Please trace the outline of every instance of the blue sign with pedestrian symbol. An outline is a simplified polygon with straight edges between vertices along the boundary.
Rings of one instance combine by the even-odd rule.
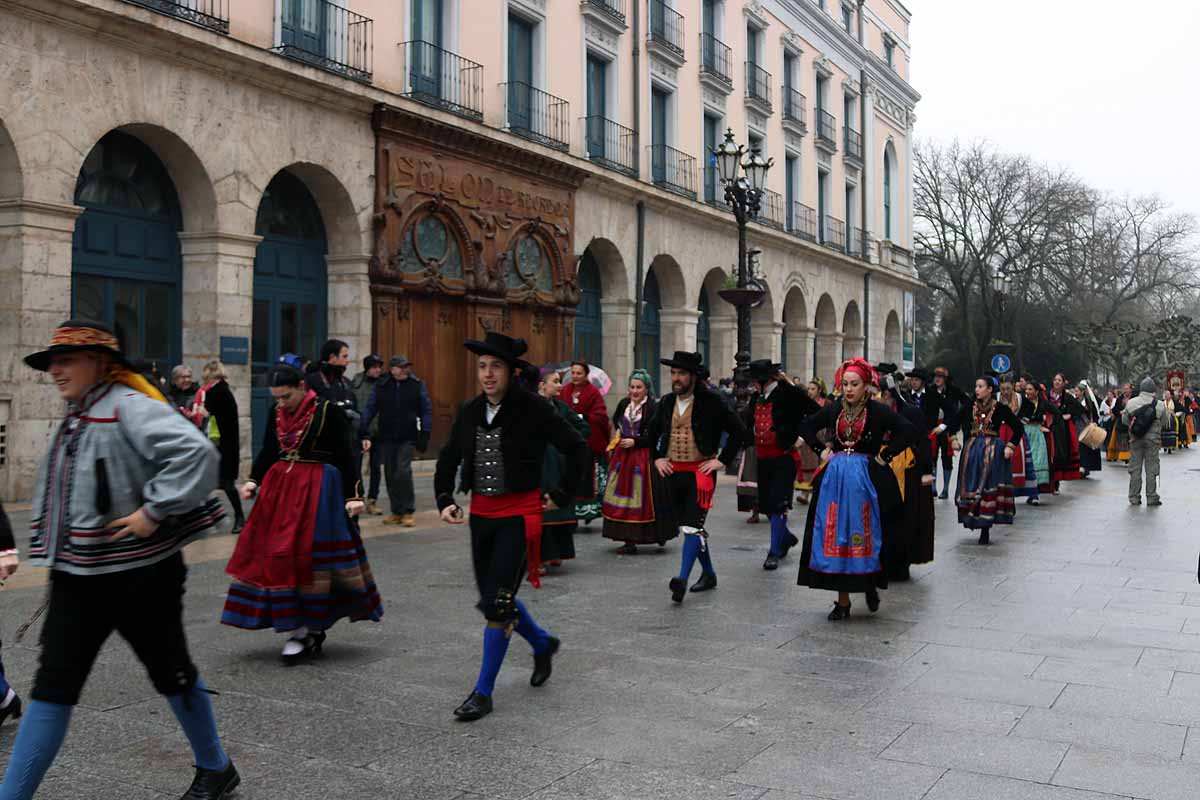
[[[991,367],[994,372],[1000,375],[1008,373],[1011,369],[1011,361],[1009,357],[1003,354],[995,354],[991,360]]]

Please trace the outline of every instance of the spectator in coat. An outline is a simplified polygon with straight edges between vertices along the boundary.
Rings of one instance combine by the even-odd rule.
[[[233,509],[234,518],[233,535],[239,534],[244,526],[245,517],[235,482],[238,476],[240,464],[240,437],[237,402],[228,384],[225,368],[219,360],[213,360],[204,365],[202,376],[202,386],[195,392],[192,407],[185,413],[208,437],[220,452],[219,483]]]
[[[191,368],[181,364],[172,368],[171,373],[170,386],[167,392],[167,398],[175,407],[186,410],[190,408],[193,402],[195,394],[198,388],[193,379],[193,374]]]
[[[363,358],[363,369],[351,381],[351,387],[355,395],[356,407],[361,410],[365,410],[371,395],[384,372],[385,363],[379,355],[372,353]],[[378,419],[369,426],[368,432],[370,444],[368,449],[369,473],[366,513],[373,515],[381,514],[377,504],[380,487],[382,464],[379,454],[375,448],[375,441],[378,431]]]
[[[424,453],[428,447],[432,422],[432,405],[424,383],[411,374],[411,362],[401,354],[389,360],[389,375],[377,383],[364,411],[359,431],[360,437],[366,438],[373,422],[378,416],[378,431],[374,438],[379,448],[392,514],[384,519],[385,524],[415,527],[415,499],[411,464],[414,450]]]
[[[1140,506],[1143,483],[1143,468],[1145,475],[1145,493],[1147,506],[1161,506],[1162,502],[1158,492],[1158,480],[1160,469],[1159,451],[1161,446],[1163,428],[1170,422],[1166,405],[1156,397],[1156,384],[1152,378],[1147,377],[1141,382],[1139,395],[1129,400],[1121,414],[1121,424],[1130,430],[1130,448],[1131,456],[1128,466],[1130,480],[1128,492],[1129,503]],[[1133,424],[1140,408],[1154,405],[1153,420],[1144,431],[1138,430],[1141,426]]]

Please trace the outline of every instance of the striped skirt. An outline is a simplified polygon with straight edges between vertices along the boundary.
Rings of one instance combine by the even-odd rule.
[[[997,437],[976,436],[969,440],[964,450],[964,456],[960,459],[957,490],[955,495],[959,522],[969,529],[984,528],[999,524],[1012,524],[1015,512],[1011,465],[1004,457],[1005,442]]]

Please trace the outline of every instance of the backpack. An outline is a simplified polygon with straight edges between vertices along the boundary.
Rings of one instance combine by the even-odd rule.
[[[1136,438],[1141,438],[1147,435],[1151,430],[1156,419],[1157,399],[1139,408],[1132,414],[1129,426],[1130,435]]]

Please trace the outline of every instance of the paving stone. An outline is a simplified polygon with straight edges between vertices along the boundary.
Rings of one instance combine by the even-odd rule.
[[[1055,704],[1057,710],[1111,717],[1189,726],[1195,725],[1200,726],[1200,697],[1176,696],[1166,696],[1129,689],[1112,689],[1069,684]]]
[[[1053,784],[1154,800],[1194,800],[1200,781],[1200,766],[1175,760],[1166,760],[1144,755],[1136,755],[1108,750],[1088,750],[1072,747],[1053,779]]]
[[[585,766],[528,796],[526,800],[646,800],[650,798],[686,798],[690,800],[757,800],[765,795],[763,788],[722,780],[708,779],[686,772],[641,765],[599,760]]]
[[[1142,661],[1135,667],[1084,660],[1075,660],[1047,657],[1031,675],[1037,679],[1055,681],[1116,689],[1133,688],[1164,695],[1172,685],[1173,669],[1148,666],[1144,655]]]
[[[968,699],[941,694],[906,689],[880,695],[863,707],[862,713],[917,723],[923,723],[954,730],[976,731],[1003,734],[1008,733],[1026,710],[1027,706]]]
[[[944,645],[928,644],[914,655],[907,663],[919,663],[927,666],[983,675],[997,674],[1003,676],[1029,676],[1045,661],[1044,657],[1033,654],[1011,653],[967,647],[959,647]]]
[[[1009,736],[1063,742],[1089,749],[1108,749],[1131,753],[1140,753],[1169,759],[1180,757],[1188,729],[1180,725],[1124,719],[1114,725],[1114,720],[1102,716],[1052,709],[1031,708],[1022,717]]]
[[[983,675],[970,671],[959,671],[946,668],[933,668],[909,687],[915,691],[950,695],[963,698],[1019,705],[1050,707],[1066,685],[1062,682],[1041,680],[1013,675]]]
[[[1084,791],[960,770],[949,770],[922,800],[1126,800],[1122,796]]]
[[[843,749],[835,744],[798,748],[783,744],[776,744],[727,777],[732,780],[776,789],[801,791],[839,800],[916,800],[923,797],[944,772],[943,768],[866,757],[860,752]]]
[[[926,725],[914,725],[907,730],[881,754],[882,758],[965,770],[1032,781],[1049,781],[1069,747],[1065,743],[1047,741],[1038,741],[998,735],[951,731]]]

